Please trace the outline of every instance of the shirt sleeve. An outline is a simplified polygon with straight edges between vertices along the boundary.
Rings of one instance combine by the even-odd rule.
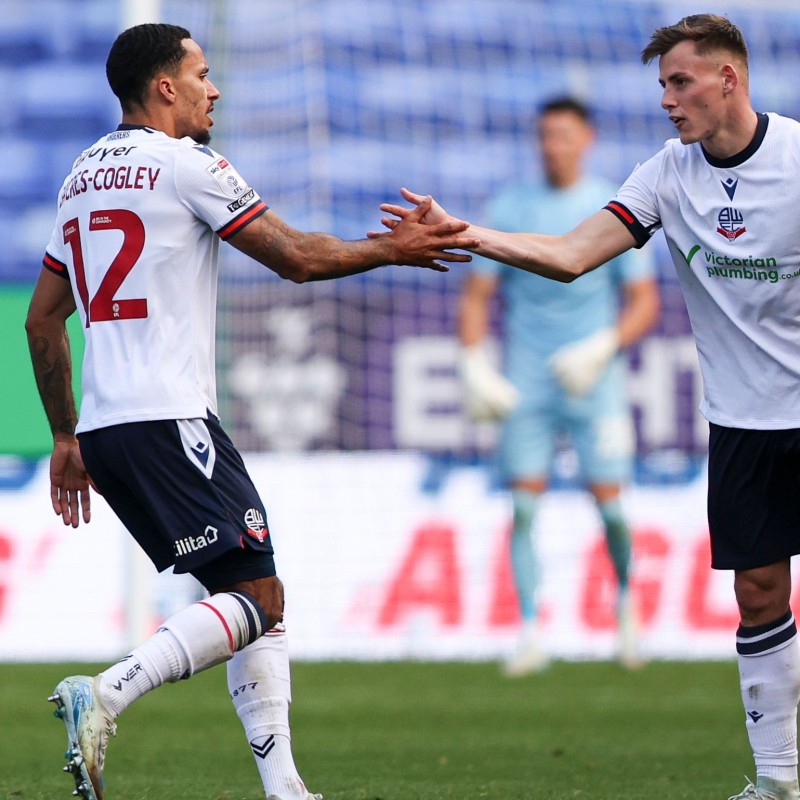
[[[176,161],[175,178],[178,195],[197,217],[204,221],[225,241],[267,211],[268,207],[255,190],[251,188],[226,158],[207,147],[193,143],[187,145],[186,149]]]
[[[59,276],[69,280],[70,278],[66,262],[66,255],[64,251],[64,237],[60,227],[57,223],[54,227],[50,240],[46,248],[42,263],[43,267]]]
[[[661,226],[660,214],[658,205],[657,188],[664,161],[666,150],[663,150],[643,164],[637,166],[618,191],[614,199],[604,207],[616,216],[628,229],[635,238],[637,248],[641,248]]]

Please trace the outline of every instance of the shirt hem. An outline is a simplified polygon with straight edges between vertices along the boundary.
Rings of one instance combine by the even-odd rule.
[[[700,406],[700,413],[709,422],[724,427],[746,430],[787,430],[800,429],[800,418],[784,419],[767,419],[740,418],[709,411],[706,407]]]
[[[215,414],[214,409],[208,408],[206,403],[191,409],[168,409],[156,411],[150,411],[111,416],[85,422],[79,421],[74,432],[78,434],[116,425],[148,421],[208,418],[209,413]]]

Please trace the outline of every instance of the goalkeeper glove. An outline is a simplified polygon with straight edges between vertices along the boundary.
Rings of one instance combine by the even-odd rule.
[[[459,371],[464,389],[466,410],[469,417],[475,421],[502,420],[518,403],[520,398],[517,388],[494,367],[481,344],[462,347],[459,359]]]
[[[592,334],[575,342],[562,346],[550,357],[549,364],[551,370],[560,384],[570,396],[579,397],[588,393],[597,382],[611,359],[619,349],[619,337],[616,329],[610,327],[599,330]]]

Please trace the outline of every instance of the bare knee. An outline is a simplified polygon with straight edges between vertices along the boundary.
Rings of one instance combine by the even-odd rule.
[[[283,584],[277,576],[272,576],[252,580],[242,581],[217,589],[212,593],[238,591],[245,592],[251,596],[257,601],[267,618],[269,629],[273,628],[283,620],[284,600]]]
[[[753,569],[735,571],[734,587],[742,623],[746,626],[755,626],[770,623],[782,616],[788,610],[791,590],[791,577],[789,560]]]

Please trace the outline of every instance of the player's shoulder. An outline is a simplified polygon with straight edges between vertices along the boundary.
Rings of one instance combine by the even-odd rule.
[[[197,143],[188,136],[181,139],[175,140],[176,163],[179,170],[185,170],[195,172],[204,172],[213,177],[218,177],[220,173],[231,170],[232,166],[226,157],[207,145]]]
[[[794,133],[800,132],[800,122],[793,118],[774,112],[765,112],[765,116],[768,118],[770,126],[774,126]]]
[[[682,143],[679,138],[670,138],[665,141],[660,149],[644,161],[637,164],[632,172],[641,180],[645,180],[654,186],[659,184],[664,180],[670,180],[669,176],[678,173],[693,175],[697,173],[699,163],[704,161],[701,145],[697,143],[687,145]]]
[[[183,156],[208,163],[221,157],[219,153],[209,146],[205,144],[198,143],[190,137],[186,136],[179,139],[173,139],[174,145],[177,151]]]
[[[778,137],[790,142],[796,146],[800,146],[800,122],[796,119],[781,115],[774,112],[767,112],[765,116],[768,120],[766,135],[771,138]]]
[[[684,163],[692,160],[702,153],[701,147],[698,143],[687,145],[681,142],[678,137],[666,139],[661,149],[654,154],[650,160],[659,160],[663,162]]]

